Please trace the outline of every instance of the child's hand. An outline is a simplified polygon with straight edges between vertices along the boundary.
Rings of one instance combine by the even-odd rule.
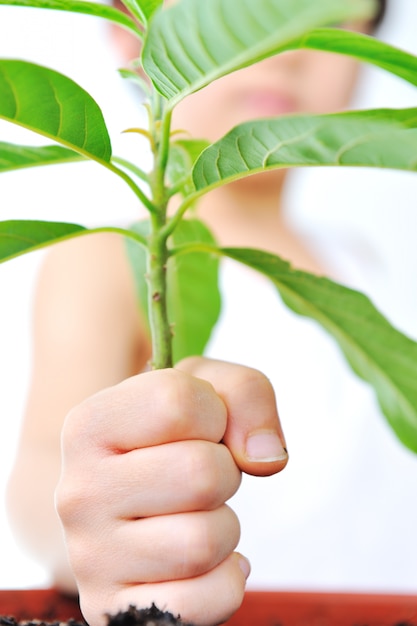
[[[66,421],[63,434],[63,472],[57,491],[57,507],[64,526],[70,560],[78,583],[82,610],[90,626],[105,624],[105,614],[127,609],[131,603],[143,608],[152,604],[198,624],[216,624],[226,619],[240,606],[249,569],[246,559],[234,551],[239,539],[239,521],[225,502],[237,491],[240,481],[240,469],[262,475],[274,473],[285,466],[287,455],[279,446],[282,440],[272,388],[262,375],[248,368],[197,358],[183,361],[176,370],[162,370],[139,375],[94,396],[72,411]],[[246,444],[249,433],[260,435]]]

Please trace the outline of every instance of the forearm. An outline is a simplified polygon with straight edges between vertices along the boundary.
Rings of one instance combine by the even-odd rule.
[[[20,447],[17,459],[9,480],[7,495],[7,507],[11,525],[17,541],[35,560],[46,568],[51,577],[51,584],[65,592],[76,594],[76,585],[68,563],[61,526],[54,504],[54,494],[60,471],[60,459],[59,454],[55,454],[39,445],[32,444]]]
[[[61,589],[75,592],[75,586],[67,560],[61,527],[54,505],[55,491],[61,472],[60,445],[62,428],[67,414],[82,401],[103,389],[112,386],[142,370],[150,356],[149,338],[139,310],[130,267],[126,259],[124,243],[118,236],[98,236],[66,242],[55,247],[46,258],[39,279],[34,308],[33,370],[21,432],[20,443],[8,490],[8,506],[11,525],[19,542],[46,568],[51,577],[51,582]]]

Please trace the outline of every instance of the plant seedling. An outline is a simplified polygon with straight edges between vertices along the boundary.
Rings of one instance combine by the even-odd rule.
[[[179,102],[221,77],[271,56],[291,50],[313,49],[346,55],[377,66],[417,86],[417,57],[365,35],[333,26],[353,20],[371,18],[376,8],[373,0],[215,0],[181,0],[166,8],[161,0],[123,0],[125,11],[97,2],[78,0],[0,0],[0,4],[77,12],[107,19],[134,35],[140,44],[140,56],[133,65],[141,71],[123,70],[121,75],[142,85],[149,121],[147,129],[134,129],[148,139],[152,154],[150,171],[143,171],[134,163],[113,154],[110,138],[99,106],[88,93],[63,74],[27,61],[8,59],[0,60],[0,117],[46,137],[52,142],[39,148],[0,142],[0,171],[91,159],[122,179],[149,214],[149,220],[124,229],[104,226],[92,229],[73,223],[12,220],[0,222],[0,261],[70,238],[103,231],[120,233],[130,241],[142,300],[148,299],[154,368],[170,367],[185,355],[202,353],[221,309],[216,277],[220,257],[230,257],[266,275],[274,283],[286,305],[299,314],[316,320],[335,338],[355,372],[374,387],[383,413],[402,442],[417,453],[417,344],[390,325],[365,296],[328,279],[293,269],[285,260],[261,250],[218,247],[207,227],[191,214],[200,197],[219,186],[267,169],[303,166],[357,166],[417,170],[417,109],[355,111],[325,115],[289,115],[242,123],[212,145],[202,139],[179,135],[171,131],[171,116]],[[167,209],[173,196],[181,197],[174,214]]]

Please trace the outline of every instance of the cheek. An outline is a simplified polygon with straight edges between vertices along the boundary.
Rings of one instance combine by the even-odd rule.
[[[310,69],[306,82],[309,86],[306,90],[306,111],[313,113],[330,113],[343,110],[348,107],[356,85],[359,66],[354,60],[340,56],[328,56],[320,65]]]
[[[213,119],[216,115],[208,115],[206,100],[198,93],[188,97],[183,101],[174,109],[172,121],[173,128],[177,130],[184,130],[195,137],[200,137],[209,139],[213,139]]]
[[[217,139],[230,129],[232,120],[230,118],[230,108],[227,104],[227,96],[222,89],[219,81],[188,97],[177,106],[173,113],[173,127],[176,129],[184,129],[196,137],[202,137],[214,142]]]

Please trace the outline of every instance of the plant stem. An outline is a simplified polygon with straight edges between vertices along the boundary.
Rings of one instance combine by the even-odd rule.
[[[169,368],[173,366],[172,350],[172,336],[167,309],[167,263],[169,254],[167,244],[167,237],[162,233],[166,224],[167,214],[168,195],[165,183],[165,173],[169,152],[169,148],[171,113],[165,110],[162,98],[157,95],[154,104],[151,125],[152,146],[154,153],[154,167],[149,179],[152,193],[153,204],[157,209],[151,216],[151,233],[149,237],[148,273],[149,291],[149,313],[153,351],[152,368],[156,369]]]
[[[180,206],[177,210],[175,214],[166,222],[164,227],[162,233],[165,237],[169,237],[175,229],[187,211],[192,205],[205,191],[204,190],[199,192],[195,192],[191,194],[185,198]]]
[[[149,177],[147,173],[136,165],[125,159],[118,157],[113,157],[112,162],[131,171],[134,174],[140,179],[147,184],[149,183]]]
[[[142,203],[148,210],[151,214],[155,212],[156,208],[147,196],[142,190],[131,178],[125,171],[118,167],[112,162],[104,164],[108,169],[112,171],[125,181]]]
[[[168,255],[168,251],[165,237],[160,237],[161,224],[156,216],[152,216],[152,233],[149,239],[149,265],[148,270],[149,292],[150,320],[153,350],[152,369],[160,369],[172,367],[173,363],[172,354],[172,335],[167,312],[167,298],[166,279]]]

